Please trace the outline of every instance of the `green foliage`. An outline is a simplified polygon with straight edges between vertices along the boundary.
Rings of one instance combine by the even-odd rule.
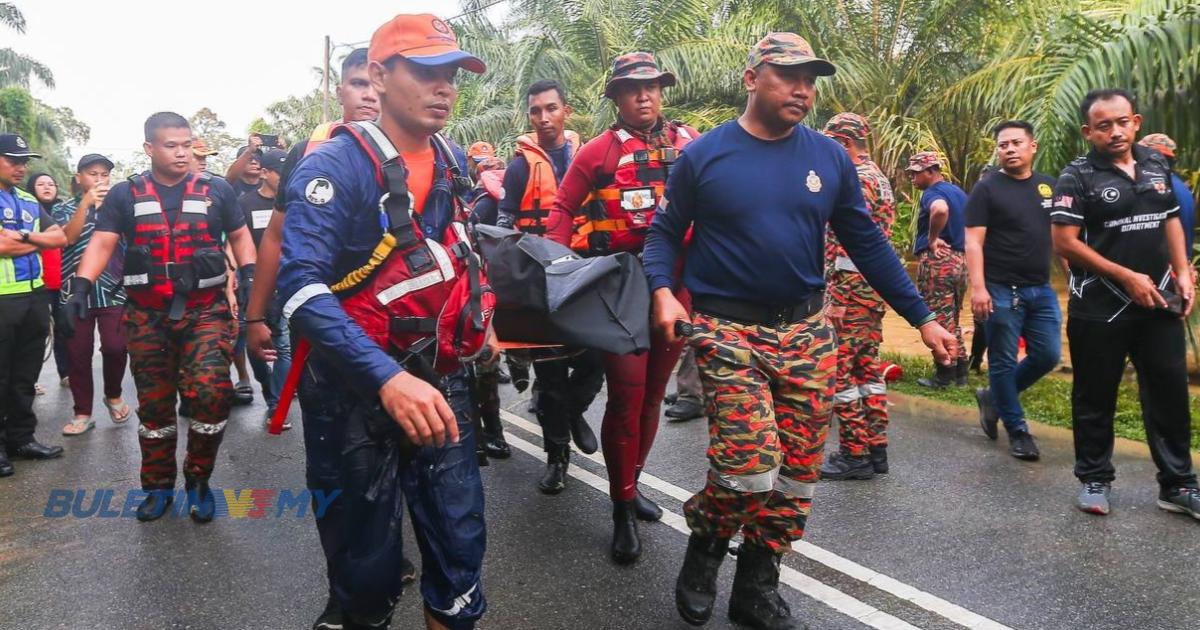
[[[54,84],[53,74],[48,67],[34,59],[21,54],[10,48],[0,48],[0,87],[9,86],[29,87],[31,78],[35,78],[45,86],[53,88]],[[0,2],[0,26],[5,26],[19,33],[25,33],[26,22],[23,15],[14,3]]]
[[[210,148],[219,153],[208,158],[208,170],[214,173],[223,174],[228,166],[235,158],[237,148],[245,144],[244,140],[239,139],[228,132],[226,123],[220,119],[218,115],[209,108],[203,107],[188,119],[194,137],[203,138]]]
[[[885,353],[882,359],[899,364],[904,370],[904,379],[889,384],[889,388],[897,392],[939,400],[969,408],[976,408],[974,393],[975,387],[987,387],[987,376],[971,374],[968,387],[953,387],[940,390],[932,390],[916,385],[916,379],[933,374],[933,364],[929,358],[891,353]],[[1071,410],[1071,379],[1053,374],[1042,379],[1022,394],[1021,401],[1029,419],[1055,426],[1067,428],[1072,427]],[[1136,378],[1131,371],[1120,384],[1114,424],[1115,434],[1119,437],[1145,442],[1146,438],[1137,391]],[[1192,425],[1192,449],[1200,452],[1200,398],[1193,394],[1190,398]]]

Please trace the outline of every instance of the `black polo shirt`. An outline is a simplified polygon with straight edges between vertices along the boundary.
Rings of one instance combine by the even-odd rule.
[[[971,191],[966,204],[966,227],[986,227],[983,249],[985,281],[1010,286],[1040,286],[1049,282],[1052,247],[1050,228],[1050,214],[1052,190],[1055,181],[1052,177],[1035,172],[1025,179],[1018,180],[1001,171],[979,181]]]
[[[1051,221],[1056,224],[1081,226],[1079,238],[1099,254],[1112,262],[1148,276],[1162,288],[1174,289],[1171,278],[1170,260],[1166,238],[1166,220],[1178,216],[1179,208],[1171,186],[1169,165],[1160,153],[1134,145],[1135,175],[1132,179],[1105,156],[1094,150],[1070,163],[1062,172],[1055,187]],[[1071,265],[1069,316],[1082,319],[1108,321],[1156,317],[1155,311],[1134,305],[1118,282]]]

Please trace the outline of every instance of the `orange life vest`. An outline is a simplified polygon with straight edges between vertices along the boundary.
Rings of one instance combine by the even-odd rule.
[[[199,175],[187,174],[181,206],[172,225],[168,219],[152,179],[146,174],[134,175],[130,180],[134,206],[135,235],[126,254],[123,282],[129,299],[142,308],[165,309],[172,306],[173,318],[182,315],[180,307],[184,305],[189,309],[208,306],[222,293],[226,282],[226,266],[220,244],[210,236],[208,219],[210,176],[205,173]],[[205,256],[210,265],[194,266],[192,261],[200,255]],[[186,303],[171,305],[176,295],[186,295]]]
[[[593,191],[585,203],[585,211],[576,217],[572,248],[587,255],[599,255],[625,251],[640,252],[656,209],[664,192],[669,168],[686,145],[694,139],[694,134],[680,123],[666,122],[673,146],[659,149],[649,149],[642,140],[623,128],[615,127],[606,131],[606,135],[621,146],[621,155],[610,183]]]
[[[558,183],[552,162],[545,149],[538,145],[534,136],[527,134],[517,138],[517,150],[525,159],[529,167],[529,175],[524,193],[518,209],[514,228],[520,231],[541,236],[546,232],[545,221],[556,196]],[[579,134],[568,130],[565,134],[569,155],[574,157],[581,144]]]

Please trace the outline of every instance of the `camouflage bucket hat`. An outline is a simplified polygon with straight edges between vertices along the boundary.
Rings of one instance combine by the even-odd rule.
[[[1140,145],[1155,150],[1167,157],[1174,159],[1177,145],[1170,137],[1162,133],[1154,133],[1146,136],[1137,143]]]
[[[906,170],[913,172],[919,172],[935,166],[940,167],[941,163],[940,159],[936,153],[931,151],[924,151],[912,155],[909,159],[909,164]]]
[[[870,133],[870,127],[868,121],[862,116],[849,112],[844,112],[836,115],[828,121],[823,130],[824,135],[842,137],[850,140],[865,141]]]
[[[816,57],[811,46],[804,38],[789,32],[770,33],[751,48],[747,62],[746,69],[753,69],[764,63],[783,66],[810,65],[816,76],[833,76],[836,72],[835,66],[827,60]]]
[[[645,81],[657,79],[661,87],[671,87],[677,84],[675,75],[671,72],[662,70],[653,54],[648,52],[634,52],[619,56],[614,60],[612,70],[604,89],[604,97],[613,98],[613,88],[618,81]]]

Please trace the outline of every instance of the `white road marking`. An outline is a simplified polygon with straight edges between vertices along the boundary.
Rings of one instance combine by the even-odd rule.
[[[972,630],[1013,630],[1007,626],[864,566],[805,541],[796,541],[793,545],[794,551],[817,562]],[[906,629],[916,627],[907,623],[788,567],[784,566],[781,572],[781,581],[801,592],[863,623],[882,630]],[[639,482],[682,502],[686,501],[694,494],[643,470]],[[541,437],[540,426],[502,408],[501,417],[518,428]],[[570,469],[570,473],[596,489],[608,494],[608,482],[588,471],[576,467]],[[665,508],[662,522],[685,534],[691,533],[682,516]],[[543,452],[541,448],[513,436],[507,440],[516,447],[513,440],[520,440],[519,449],[541,458]],[[573,452],[603,466],[603,458],[598,454],[586,454]]]
[[[789,567],[781,566],[780,582],[862,623],[879,630],[919,630],[919,628],[880,610]],[[577,465],[569,469],[568,474],[607,495],[609,486],[607,480]],[[542,448],[510,433],[505,437],[510,446],[540,459],[543,453]],[[665,508],[661,522],[686,535],[690,535],[690,531],[683,516]],[[530,430],[523,418],[520,423],[505,417],[522,429]],[[648,475],[643,472],[642,480]]]

